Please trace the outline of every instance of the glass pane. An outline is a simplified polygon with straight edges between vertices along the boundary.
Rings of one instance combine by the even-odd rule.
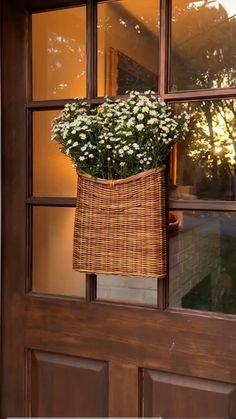
[[[137,278],[120,276],[104,275],[97,275],[97,299],[104,300],[114,301],[126,303],[146,305],[152,305],[157,306],[157,279],[153,278]]]
[[[111,95],[123,95],[126,91],[134,90],[143,91],[147,89],[158,90],[158,75],[159,43],[160,15],[159,9],[160,5],[160,0],[122,0],[118,1],[111,0],[98,5],[98,96]]]
[[[232,200],[236,200],[236,100],[222,100],[220,101],[210,101],[180,104],[176,105],[176,111],[186,109],[191,117],[189,136],[185,141],[179,143],[174,149],[171,158],[170,181],[170,198],[177,199],[199,199]]]
[[[73,240],[74,214],[75,210],[71,208],[33,207],[33,260],[32,287],[33,291],[53,294],[83,297],[85,296],[85,276],[77,272],[72,269],[72,250]]]
[[[66,9],[35,14],[32,15],[32,66],[33,100],[40,100],[70,98],[78,96],[83,97],[86,95],[86,6]]]
[[[182,307],[201,310],[227,313],[236,314],[236,260],[235,256],[236,242],[236,213],[222,212],[211,212],[179,211],[174,213],[175,218],[179,224],[170,231],[170,257],[169,261],[170,289],[170,305],[176,307]]]
[[[60,112],[52,111],[33,112],[33,193],[35,196],[66,197],[71,197],[76,196],[76,172],[72,165],[70,159],[59,151],[59,146],[55,141],[51,141],[51,122],[53,118],[57,116]]]
[[[204,0],[200,1],[172,0],[172,38],[171,61],[171,91],[181,90],[211,88],[221,88],[236,87],[236,4],[235,0]]]

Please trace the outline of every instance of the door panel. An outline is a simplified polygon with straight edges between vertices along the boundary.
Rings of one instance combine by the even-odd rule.
[[[74,357],[37,351],[31,351],[31,385],[29,390],[31,394],[29,398],[31,401],[31,416],[54,417],[62,416],[69,417],[87,416],[92,417],[100,417],[107,416],[108,408],[108,370],[106,362],[82,359]]]
[[[145,370],[143,384],[144,414],[145,417],[161,416],[166,417],[190,418],[203,417],[234,418],[236,415],[236,386],[229,384],[172,374],[155,371]]]

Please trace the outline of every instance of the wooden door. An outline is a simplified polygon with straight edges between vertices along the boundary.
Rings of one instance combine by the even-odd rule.
[[[49,122],[70,98],[83,94],[95,105],[103,101],[95,95],[105,95],[109,86],[122,92],[112,69],[119,59],[101,66],[101,56],[96,54],[96,47],[103,48],[100,33],[96,36],[96,1],[44,0],[25,1],[21,0],[4,0],[2,14],[2,123],[3,153],[2,300],[2,417],[16,416],[67,417],[92,416],[130,416],[198,418],[236,418],[236,314],[234,294],[235,284],[235,216],[236,206],[232,187],[233,177],[227,178],[222,194],[230,185],[231,197],[225,198],[205,199],[203,192],[205,183],[209,191],[212,180],[210,176],[198,183],[200,164],[185,162],[183,157],[184,145],[173,155],[169,209],[180,225],[169,229],[169,277],[162,281],[89,276],[85,278],[72,272],[70,265],[72,224],[75,202],[75,177],[67,163],[51,145],[49,138]],[[142,79],[132,78],[132,85],[157,81],[160,96],[166,101],[192,103],[188,109],[199,117],[209,104],[213,116],[213,101],[217,99],[221,112],[227,104],[227,119],[235,109],[236,85],[201,90],[187,86],[186,91],[169,91],[167,78],[170,73],[169,27],[170,19],[170,1],[150,2],[149,7],[158,8],[161,21],[158,48],[143,58],[128,57],[127,47],[123,51],[119,83],[127,76],[127,65],[137,71],[143,71]],[[140,16],[148,19],[147,11],[138,0],[135,5],[141,9],[132,10],[132,29],[135,13],[139,10],[139,19],[135,30],[155,41],[154,31],[157,26],[141,28]],[[171,56],[176,72],[184,69],[183,58],[180,50]],[[101,1],[98,16],[101,27],[111,10]],[[135,2],[125,2],[120,28],[130,19],[129,7]],[[80,88],[77,92],[77,73],[73,71],[77,66],[86,66],[86,77],[80,67]],[[154,54],[159,71],[144,68],[148,60],[152,60]],[[97,83],[96,68],[100,76],[106,73],[105,83]],[[218,167],[219,179],[226,179],[219,163]],[[176,185],[185,176],[190,184]],[[75,94],[66,96],[70,86]],[[121,5],[116,6],[116,12],[121,13]],[[177,83],[188,83],[182,77]],[[197,109],[196,101],[204,100]],[[214,115],[212,129],[216,132]],[[87,62],[84,53],[87,44]],[[236,132],[230,130],[233,139]],[[199,124],[194,132],[200,131]]]

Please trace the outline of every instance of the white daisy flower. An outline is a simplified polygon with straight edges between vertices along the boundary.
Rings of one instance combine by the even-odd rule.
[[[71,147],[72,148],[78,146],[78,142],[77,141],[73,143]]]
[[[162,129],[164,131],[167,133],[169,133],[169,128],[167,126],[163,126]]]
[[[150,112],[149,112],[151,116],[154,116],[155,117],[157,113],[155,110],[150,110]]]
[[[144,119],[144,115],[140,113],[140,114],[137,115],[137,119],[141,121],[142,120]]]
[[[136,128],[137,128],[138,131],[142,131],[142,130],[144,127],[144,125],[142,124],[138,124]]]
[[[151,118],[148,122],[147,124],[149,125],[153,125],[157,122],[159,121],[155,118]]]
[[[129,128],[133,126],[134,125],[134,121],[132,118],[128,120],[130,121],[127,122],[127,127]]]

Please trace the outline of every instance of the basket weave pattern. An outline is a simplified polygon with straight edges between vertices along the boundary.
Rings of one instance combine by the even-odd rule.
[[[78,180],[77,203],[75,219],[74,237],[73,268],[79,272],[148,277],[156,277],[160,278],[166,276],[166,226],[165,203],[165,168],[161,167],[124,179],[113,181],[97,179],[85,174],[78,174]]]

